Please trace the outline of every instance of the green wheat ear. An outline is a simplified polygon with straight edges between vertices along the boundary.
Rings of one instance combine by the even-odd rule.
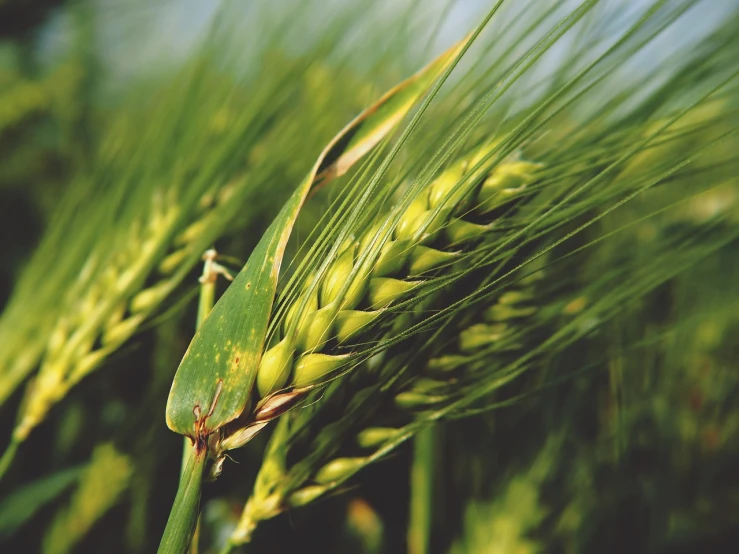
[[[416,103],[432,88],[439,77],[447,75],[474,38],[474,34],[452,47],[423,69],[389,91],[347,125],[326,147],[307,176],[294,192],[254,250],[248,262],[199,328],[175,375],[167,404],[167,423],[170,428],[191,439],[192,448],[186,452],[178,492],[159,547],[159,552],[185,552],[189,547],[196,525],[202,475],[208,455],[215,457],[219,469],[224,448],[242,446],[272,418],[279,415],[274,399],[267,398],[253,416],[251,428],[239,429],[223,441],[221,428],[241,415],[250,402],[252,393],[258,383],[257,375],[281,264],[290,234],[308,194],[346,172],[390,133]],[[314,352],[296,365],[296,375],[308,382],[336,366],[336,360]],[[288,362],[282,351],[268,357],[272,364],[269,368],[281,373]],[[262,387],[267,387],[283,376],[272,373],[261,379]]]
[[[372,336],[369,332],[382,321],[383,312],[389,315],[388,307],[418,294],[444,272],[452,267],[451,261],[459,258],[477,244],[490,230],[491,226],[469,223],[472,227],[461,241],[453,226],[466,224],[465,217],[479,216],[484,218],[493,203],[493,198],[499,197],[498,209],[515,199],[527,186],[536,180],[532,169],[541,167],[533,163],[502,162],[486,173],[467,174],[461,167],[474,167],[479,159],[493,150],[494,145],[485,145],[478,148],[430,183],[402,213],[390,239],[382,242],[379,255],[368,270],[361,269],[360,261],[372,258],[371,244],[383,238],[381,229],[388,224],[381,219],[364,234],[341,250],[317,286],[322,293],[314,304],[305,306],[297,320],[294,314],[300,311],[302,297],[289,306],[284,324],[285,338],[265,352],[256,378],[272,385],[258,391],[263,397],[284,387],[301,387],[322,382],[352,360],[346,355],[332,353],[329,343],[344,347],[365,342]],[[462,213],[463,206],[473,206],[467,214]],[[465,196],[461,191],[466,188],[473,193]],[[458,186],[464,178],[467,186]],[[464,199],[456,202],[455,197]]]

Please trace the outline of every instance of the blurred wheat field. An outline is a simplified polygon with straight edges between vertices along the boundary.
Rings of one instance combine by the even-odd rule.
[[[739,356],[739,3],[708,0],[432,1],[142,2],[138,0],[7,0],[0,5],[0,408],[0,550],[10,552],[295,552],[453,554],[734,552],[739,526],[737,363]]]

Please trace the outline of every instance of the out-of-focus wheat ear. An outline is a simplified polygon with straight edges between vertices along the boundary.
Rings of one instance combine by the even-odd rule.
[[[58,512],[44,535],[42,552],[50,554],[62,554],[74,551],[76,546],[98,520],[116,503],[123,491],[127,490],[133,470],[133,464],[127,457],[117,451],[112,445],[106,444],[96,447],[88,466],[79,479],[79,484],[67,506]]]
[[[177,220],[177,210],[173,209],[151,221],[148,226],[134,224],[128,232],[130,236],[127,244],[142,245],[140,250],[127,247],[123,250],[89,282],[86,292],[78,301],[74,314],[60,319],[55,330],[50,336],[46,354],[33,385],[33,393],[27,395],[28,401],[24,405],[13,433],[12,441],[17,444],[23,443],[36,426],[44,420],[50,408],[65,396],[69,389],[83,378],[103,364],[105,360],[136,332],[149,315],[159,306],[172,291],[176,282],[163,281],[133,294],[135,284],[142,282],[156,261],[159,249],[168,239]],[[101,345],[94,349],[96,340]]]

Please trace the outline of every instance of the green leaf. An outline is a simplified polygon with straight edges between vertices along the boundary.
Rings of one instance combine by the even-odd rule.
[[[5,498],[0,504],[0,537],[4,538],[10,536],[22,525],[34,516],[39,510],[59,496],[73,484],[79,477],[84,467],[75,467],[51,474],[22,487]]]
[[[416,74],[393,88],[346,126],[324,149],[311,171],[292,195],[253,251],[248,262],[221,298],[194,337],[176,373],[167,403],[166,418],[169,428],[181,434],[192,437],[200,447],[205,448],[205,438],[224,425],[238,417],[245,409],[254,385],[273,303],[281,264],[286,245],[301,208],[309,194],[319,187],[344,174],[365,154],[375,146],[395,127],[467,45],[469,38],[465,38]]]

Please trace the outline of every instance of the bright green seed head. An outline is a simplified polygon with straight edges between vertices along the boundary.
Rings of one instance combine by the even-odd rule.
[[[389,241],[383,245],[380,255],[372,271],[372,277],[383,277],[398,274],[403,267],[412,249],[410,240],[396,240],[394,241]]]
[[[321,349],[332,337],[333,324],[335,317],[335,307],[331,305],[313,312],[305,320],[300,328],[296,345],[299,352],[307,352]]]
[[[370,280],[369,291],[369,296],[370,304],[373,310],[379,310],[386,307],[396,300],[405,296],[420,284],[419,282],[410,281],[388,278],[374,278]]]
[[[117,344],[129,338],[139,327],[143,323],[145,318],[143,314],[138,314],[128,318],[117,324],[104,330],[101,341],[103,346],[106,346],[112,344]],[[84,353],[88,351],[89,347],[83,344],[84,348],[80,348],[80,351]]]
[[[421,393],[427,393],[431,392],[443,386],[447,383],[426,377],[419,377],[412,382],[413,391]]]
[[[364,233],[359,241],[359,249],[357,252],[357,257],[359,257],[361,253],[366,251],[370,246],[382,227],[384,221],[380,220],[370,225],[368,229]],[[382,237],[377,236],[377,241],[381,241]]]
[[[429,199],[429,207],[433,209],[437,208],[452,192],[459,182],[463,175],[463,166],[460,162],[453,166],[441,174],[430,186]],[[451,199],[445,206],[454,205]]]
[[[357,442],[360,447],[369,449],[379,447],[398,436],[399,430],[391,427],[375,427],[365,429],[359,432],[357,436]]]
[[[334,356],[318,353],[310,353],[302,356],[298,359],[295,365],[292,383],[295,387],[300,387],[318,383],[323,379],[338,369],[348,361],[350,355],[340,355]]]
[[[358,254],[366,251],[370,246],[375,237],[380,230],[382,226],[383,221],[377,221],[371,225],[362,236],[360,240]],[[381,237],[377,237],[378,242]]]
[[[321,307],[325,307],[337,300],[343,288],[350,277],[354,266],[354,254],[357,247],[357,243],[352,243],[337,259],[327,273],[321,285],[320,302]],[[340,309],[353,309],[362,301],[367,289],[367,279],[366,272],[362,268],[352,279],[351,283],[341,299]]]
[[[411,390],[399,393],[394,399],[397,407],[404,410],[407,410],[424,407],[439,401],[437,398]]]
[[[329,490],[329,487],[321,485],[312,485],[303,488],[291,494],[287,502],[290,507],[300,507],[311,503],[317,499],[322,495]]]
[[[464,207],[470,199],[468,193],[470,186],[474,186],[477,181],[483,176],[484,169],[478,169],[475,175],[462,182],[463,177],[496,147],[499,141],[495,140],[481,145],[472,151],[469,155],[453,164],[434,180],[430,187],[429,198],[429,206],[432,210],[442,204],[447,208],[451,209]]]
[[[426,195],[422,193],[413,200],[401,217],[395,229],[395,238],[399,240],[408,240],[413,238],[416,233],[426,221],[427,203]]]
[[[497,138],[482,144],[474,149],[470,157],[469,168],[473,167],[487,156],[497,148],[501,141]]]
[[[167,275],[175,271],[191,254],[190,248],[182,248],[175,251],[166,256],[158,266],[158,271],[163,274]]]
[[[424,224],[430,220],[430,221],[424,230],[424,239],[426,242],[433,241],[438,231],[445,227],[448,223],[454,209],[450,207],[445,207],[437,213],[431,210],[427,211],[424,217]]]
[[[503,304],[514,304],[531,300],[532,296],[531,291],[523,290],[525,291],[518,290],[514,290],[503,293],[498,299],[498,303]]]
[[[428,371],[437,372],[447,372],[452,371],[460,367],[462,367],[469,362],[469,358],[467,356],[455,355],[445,355],[439,357],[430,359],[427,365]]]
[[[482,225],[471,223],[461,219],[454,219],[445,229],[446,237],[450,244],[456,244],[471,240],[477,239],[490,231],[491,227],[490,225]]]
[[[327,484],[336,481],[345,479],[349,477],[364,466],[367,462],[365,458],[337,458],[324,466],[317,472],[314,479],[318,484]]]
[[[542,165],[524,161],[508,162],[497,167],[493,172],[484,182],[478,195],[478,212],[486,213],[502,205],[513,197],[522,192],[533,180],[533,174]]]
[[[312,315],[318,308],[318,295],[315,291],[309,296],[307,290],[290,306],[286,314],[283,327],[285,333],[289,332],[296,320],[299,311],[304,301],[305,303],[299,320],[295,326],[300,330],[304,328]]]
[[[452,263],[459,255],[459,253],[453,252],[447,252],[421,245],[419,245],[414,250],[410,257],[410,261],[409,276],[418,276],[435,269],[446,264]]]
[[[338,296],[343,286],[350,276],[354,263],[354,247],[350,246],[341,253],[329,268],[324,277],[320,289],[320,302],[321,306],[325,306],[333,302]]]
[[[283,340],[263,354],[259,367],[257,375],[257,389],[262,398],[273,392],[283,387],[287,381],[292,368],[292,364],[293,346],[284,338]]]
[[[167,280],[158,285],[141,291],[135,295],[131,301],[130,310],[133,313],[137,313],[149,310],[163,300],[167,295],[171,286]]]
[[[348,341],[355,337],[376,319],[377,319],[383,311],[366,311],[342,310],[337,314],[336,323],[336,334],[340,343]]]

